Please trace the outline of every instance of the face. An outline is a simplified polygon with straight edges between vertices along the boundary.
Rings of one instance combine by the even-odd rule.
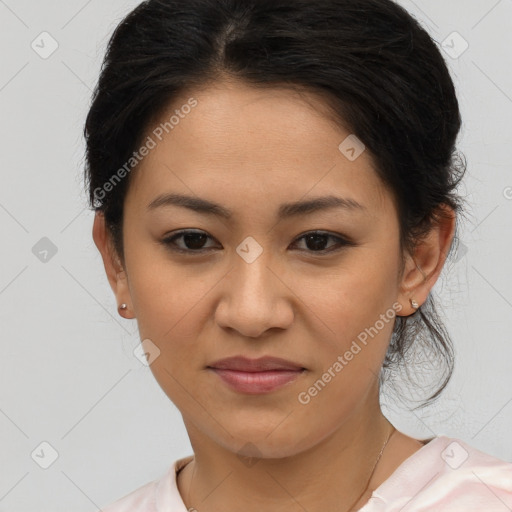
[[[141,340],[151,340],[149,352],[160,353],[149,366],[161,387],[182,413],[186,425],[236,453],[251,442],[264,457],[283,457],[308,449],[336,431],[354,412],[377,407],[378,377],[393,328],[394,316],[406,302],[400,294],[400,254],[398,217],[392,196],[377,176],[368,150],[351,160],[338,147],[351,134],[328,120],[320,98],[285,90],[258,90],[242,84],[220,83],[205,90],[187,93],[161,117],[162,124],[179,109],[178,123],[159,140],[158,122],[147,134],[157,143],[133,173],[124,211],[125,284],[118,282],[117,293],[129,305],[138,323]],[[283,358],[306,369],[285,384],[268,392],[236,391],[208,367],[219,359],[239,355],[252,359],[267,356]],[[218,209],[193,208],[160,199],[167,194],[188,196],[218,205]],[[303,208],[284,206],[326,197],[339,198],[328,206]],[[197,102],[193,108],[182,108],[192,96]]]

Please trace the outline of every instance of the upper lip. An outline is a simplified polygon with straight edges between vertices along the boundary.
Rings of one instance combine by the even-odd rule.
[[[281,358],[266,356],[256,359],[251,359],[241,356],[235,356],[216,361],[208,366],[209,368],[233,370],[249,372],[256,372],[276,370],[292,370],[296,371],[306,369],[300,365]]]

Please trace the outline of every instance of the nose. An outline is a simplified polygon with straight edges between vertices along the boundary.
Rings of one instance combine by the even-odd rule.
[[[243,336],[253,338],[261,337],[268,330],[274,328],[285,329],[290,326],[294,318],[294,293],[287,285],[285,276],[275,268],[272,268],[272,263],[264,252],[254,261],[249,263],[237,255],[233,267],[224,278],[220,288],[222,295],[216,310],[216,320],[219,326],[236,330]]]

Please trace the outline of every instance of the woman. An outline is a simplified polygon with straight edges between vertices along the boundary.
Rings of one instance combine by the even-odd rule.
[[[397,430],[382,413],[379,398],[383,376],[421,348],[428,356],[434,388],[425,403],[437,398],[450,378],[453,360],[450,338],[435,313],[431,292],[453,247],[462,201],[455,191],[465,169],[454,149],[461,122],[454,86],[442,57],[432,39],[405,10],[388,0],[148,0],[127,16],[113,34],[86,124],[87,184],[96,214],[92,233],[123,317],[137,319],[143,351],[157,382],[181,412],[195,454],[175,462],[166,474],[102,510],[107,511],[310,511],[500,511],[512,508],[512,465],[445,436],[420,441]]]

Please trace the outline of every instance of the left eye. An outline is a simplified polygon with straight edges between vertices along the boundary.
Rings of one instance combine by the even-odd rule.
[[[318,252],[322,253],[331,252],[336,249],[336,247],[348,246],[353,245],[350,241],[342,237],[323,232],[316,231],[318,232],[311,232],[301,236],[296,240],[299,241],[303,240],[309,249],[314,249],[310,252]],[[330,239],[335,240],[337,243],[334,244],[334,249],[325,249],[326,241]]]
[[[204,248],[204,242],[208,239],[213,239],[204,232],[187,230],[179,232],[163,240],[162,243],[173,251],[190,254],[195,253],[202,253],[210,250],[213,248]],[[317,231],[312,231],[297,238],[295,243],[304,241],[310,252],[317,253],[323,253],[332,252],[336,247],[340,248],[344,246],[353,246],[355,244],[345,238],[325,232]],[[329,239],[335,240],[334,249],[330,248],[326,249],[325,246]],[[174,242],[179,239],[183,239],[185,247],[179,246]]]

